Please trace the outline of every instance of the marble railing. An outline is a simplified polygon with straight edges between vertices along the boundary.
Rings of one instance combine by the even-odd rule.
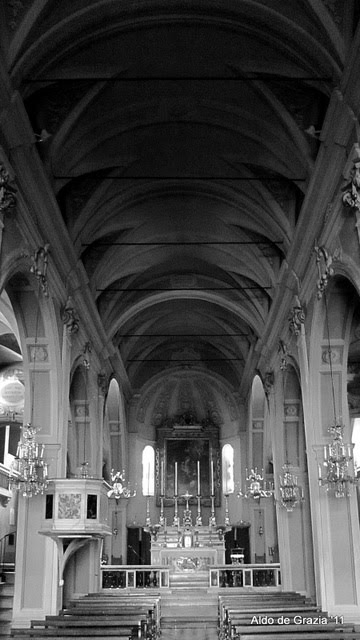
[[[142,565],[101,565],[101,589],[141,589],[145,588],[154,589],[169,588],[169,569],[163,566],[161,567]]]
[[[241,564],[237,565],[209,566],[209,588],[244,588],[251,587],[252,589],[268,587],[281,591],[281,581],[280,564]],[[101,589],[156,589],[169,588],[170,567],[146,565],[101,565]],[[186,570],[182,575],[186,575]]]
[[[281,589],[281,581],[280,564],[271,564],[250,564],[226,565],[210,568],[210,587],[219,588],[229,588],[250,587],[255,588],[272,587],[280,591]]]

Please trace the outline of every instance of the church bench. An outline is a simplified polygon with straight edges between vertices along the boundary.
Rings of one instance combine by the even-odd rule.
[[[287,632],[281,633],[281,640],[360,640],[360,632],[349,630],[327,630],[325,627],[323,630],[311,631],[304,631],[300,630],[297,632],[285,633]],[[262,631],[257,634],[240,634],[235,637],[239,640],[279,640],[279,634],[277,631],[272,633],[265,633]]]
[[[232,630],[233,632],[231,637],[236,637],[241,638],[245,635],[250,635],[254,636],[254,640],[257,638],[259,633],[268,635],[276,633],[279,634],[288,633],[293,633],[297,638],[297,634],[304,631],[304,626],[292,623],[288,624],[254,625],[242,625],[236,624],[232,625]],[[328,622],[327,624],[322,626],[317,624],[306,624],[306,632],[315,631],[326,632],[335,631],[343,631],[337,623],[333,622]]]
[[[58,628],[87,627],[91,626],[92,627],[125,627],[123,628],[137,626],[142,622],[147,623],[147,617],[139,615],[138,616],[134,615],[132,617],[126,616],[123,618],[106,617],[106,616],[101,617],[80,618],[58,616],[48,617],[44,620],[35,620],[31,621],[31,628],[37,628],[41,627],[46,628]]]
[[[41,638],[60,638],[64,640],[68,638],[76,638],[79,640],[79,637],[87,638],[91,637],[104,638],[104,632],[102,628],[95,629],[91,628],[86,629],[86,633],[83,629],[64,629],[63,632],[57,629],[50,629],[30,628],[25,630],[23,629],[19,630],[13,629],[11,633],[11,637],[15,637],[18,640],[28,639],[33,639],[37,640]],[[110,637],[114,640],[125,640],[140,638],[137,631],[135,631],[131,628],[115,629],[106,629],[106,637]]]

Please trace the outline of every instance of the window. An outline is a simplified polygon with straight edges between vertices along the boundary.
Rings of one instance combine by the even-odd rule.
[[[222,489],[224,494],[227,495],[234,492],[234,451],[232,445],[228,444],[225,444],[222,449]]]
[[[155,490],[155,459],[154,448],[148,444],[143,450],[142,459],[142,492],[144,496],[154,496]]]
[[[352,442],[354,444],[353,453],[354,464],[355,474],[357,475],[360,470],[360,418],[358,417],[354,419],[353,425]]]

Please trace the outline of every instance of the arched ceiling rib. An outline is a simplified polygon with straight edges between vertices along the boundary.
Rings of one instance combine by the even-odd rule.
[[[223,377],[233,389],[247,388],[242,376],[251,374],[255,343],[264,333],[275,296],[280,270],[293,246],[296,229],[320,143],[305,132],[310,127],[321,129],[330,95],[341,76],[349,24],[349,10],[318,0],[224,0],[154,1],[74,0],[70,3],[53,0],[27,0],[27,10],[11,17],[9,5],[2,9],[6,24],[17,24],[6,32],[8,69],[14,86],[20,91],[35,133],[46,138],[37,147],[59,203],[59,212],[78,257],[87,271],[90,291],[104,327],[122,359],[134,389],[149,384],[154,377],[185,366]]]

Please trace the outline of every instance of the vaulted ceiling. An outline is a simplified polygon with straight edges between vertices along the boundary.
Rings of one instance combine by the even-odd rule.
[[[132,387],[138,389],[163,370],[181,365],[201,367],[219,374],[234,389],[239,389],[250,366],[254,345],[265,332],[275,298],[280,270],[294,248],[296,232],[320,144],[317,133],[321,130],[331,94],[341,81],[348,47],[358,19],[356,3],[324,0],[138,0],[28,0],[2,2],[2,51],[13,86],[19,91],[37,140],[37,148],[53,188],[68,236],[88,275],[89,286],[105,331],[118,349]]]

